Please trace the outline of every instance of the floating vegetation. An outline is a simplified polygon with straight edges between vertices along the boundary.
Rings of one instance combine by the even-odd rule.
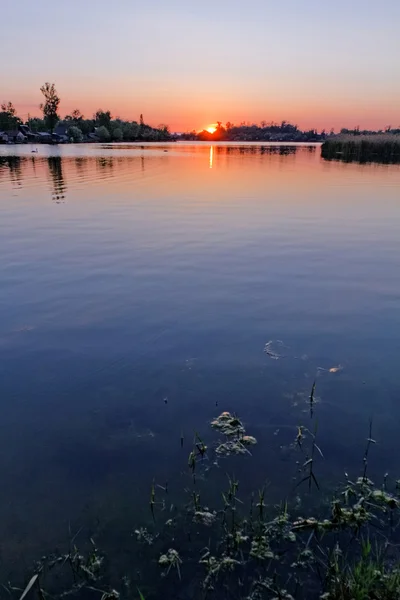
[[[339,364],[340,365],[330,367],[330,368],[319,367],[317,368],[318,372],[328,372],[333,374],[336,373],[341,372],[344,368],[343,366]]]
[[[275,559],[274,553],[272,552],[266,537],[265,535],[254,539],[251,544],[250,552],[250,556],[259,560]]]
[[[241,443],[246,446],[255,445],[257,442],[256,438],[252,436],[246,435],[241,438]]]
[[[147,528],[141,527],[140,528],[135,530],[135,534],[139,542],[144,542],[148,544],[148,545],[152,545],[154,541],[154,536],[150,533],[148,532]]]
[[[224,412],[211,422],[211,426],[226,436],[227,439],[223,442],[219,443],[216,449],[216,454],[219,456],[228,456],[232,454],[250,454],[248,447],[256,444],[258,442],[254,436],[247,435],[242,421],[236,416],[228,412]]]
[[[308,354],[296,355],[290,352],[290,348],[284,344],[283,340],[269,340],[265,345],[264,349],[264,353],[271,359],[275,361],[284,358],[288,358],[296,360],[306,361],[310,361],[310,358]],[[319,366],[317,368],[317,376],[320,376],[324,372],[334,374],[340,372],[345,368],[340,364],[338,364],[328,368]]]
[[[237,437],[245,435],[245,430],[243,425],[240,419],[228,412],[224,412],[211,422],[211,427],[218,430],[225,435],[229,437]]]
[[[270,340],[265,344],[264,351],[271,359],[276,360],[284,357],[283,353],[285,348],[286,348],[282,340]]]
[[[162,554],[159,559],[159,565],[167,569],[166,573],[168,574],[172,567],[176,569],[180,580],[181,578],[180,566],[182,562],[178,552],[174,549],[170,548],[166,554]]]
[[[217,446],[216,450],[216,454],[220,456],[228,456],[234,454],[238,455],[241,454],[248,454],[249,452],[245,446],[240,440],[229,440],[222,443]]]
[[[241,562],[227,555],[225,555],[218,557],[211,555],[209,550],[207,549],[206,553],[200,558],[199,564],[205,565],[207,574],[203,582],[203,588],[210,591],[215,589],[215,585],[219,577],[227,572],[232,572],[237,567],[241,565]]]
[[[216,511],[212,512],[206,510],[200,511],[201,510],[194,512],[194,521],[197,522],[201,523],[209,527],[214,523],[217,517],[217,513],[215,512]]]
[[[90,538],[90,549],[86,552],[81,551],[76,544],[76,538],[79,532],[71,539],[69,550],[64,553],[60,553],[43,556],[35,566],[35,573],[29,580],[25,588],[20,589],[10,585],[1,584],[2,589],[7,592],[7,597],[22,600],[26,598],[33,598],[33,591],[39,600],[43,600],[48,597],[64,598],[68,596],[82,598],[86,597],[90,589],[96,591],[98,600],[118,600],[120,596],[119,592],[104,582],[105,566],[104,556],[100,554],[95,542]],[[58,590],[62,585],[62,592]]]

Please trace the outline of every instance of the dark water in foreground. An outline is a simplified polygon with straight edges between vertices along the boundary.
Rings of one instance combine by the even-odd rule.
[[[19,569],[66,539],[69,530],[84,525],[102,534],[106,545],[124,550],[135,523],[147,512],[151,480],[175,482],[186,467],[189,441],[182,452],[180,445],[181,430],[188,441],[195,429],[207,437],[209,420],[223,410],[237,411],[259,443],[252,459],[238,470],[245,488],[270,480],[270,497],[278,502],[292,485],[294,467],[289,446],[296,434],[295,425],[307,418],[307,397],[317,376],[319,439],[325,458],[318,467],[326,484],[359,467],[371,415],[377,441],[370,467],[378,473],[400,476],[398,431],[400,419],[400,167],[345,164],[322,161],[319,147],[276,147],[172,144],[165,146],[88,146],[31,149],[0,146],[0,477],[0,568],[3,574]],[[271,339],[284,343],[272,345],[283,357],[275,361],[262,350]]]

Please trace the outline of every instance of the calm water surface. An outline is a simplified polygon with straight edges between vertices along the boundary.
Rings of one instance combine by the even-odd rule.
[[[180,434],[189,440],[195,429],[207,437],[209,420],[223,410],[237,411],[259,443],[251,460],[238,469],[245,488],[269,481],[271,498],[278,502],[290,488],[295,469],[289,446],[295,435],[295,425],[308,418],[307,401],[313,380],[317,378],[319,438],[326,459],[318,466],[327,483],[341,477],[345,469],[355,472],[361,461],[370,416],[377,441],[370,467],[378,473],[400,476],[398,431],[400,418],[400,167],[323,162],[319,147],[173,144],[161,146],[73,146],[40,148],[0,146],[0,467],[2,490],[0,497],[0,569],[8,574],[67,539],[69,525],[101,532],[110,547],[124,545],[145,505],[147,519],[151,479],[174,482],[187,467],[188,441],[182,455]],[[275,361],[263,351],[270,339],[283,357]]]

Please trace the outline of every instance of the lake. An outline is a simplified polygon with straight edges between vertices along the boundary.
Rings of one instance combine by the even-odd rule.
[[[172,493],[182,479],[195,430],[207,439],[210,420],[224,410],[238,413],[257,442],[251,461],[245,457],[236,467],[244,493],[268,480],[270,501],[279,502],[293,486],[296,469],[292,448],[298,423],[309,423],[309,398],[314,379],[319,443],[324,455],[316,470],[327,487],[360,469],[371,417],[376,444],[371,455],[371,473],[398,478],[398,425],[400,417],[400,166],[331,163],[320,158],[320,146],[177,143],[161,145],[69,145],[57,147],[0,146],[0,469],[2,484],[0,499],[1,574],[9,578],[31,568],[32,561],[65,542],[72,531],[84,530],[99,537],[111,553],[127,558],[134,525],[147,518],[151,482],[168,483]]]

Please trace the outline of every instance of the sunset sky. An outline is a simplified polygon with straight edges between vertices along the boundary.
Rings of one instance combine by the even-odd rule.
[[[60,111],[62,116],[77,107],[89,118],[98,108],[110,109],[113,115],[128,119],[138,119],[141,112],[150,124],[168,123],[172,131],[200,129],[218,120],[225,122],[288,120],[303,128],[360,127],[375,128],[400,125],[400,4],[399,0],[366,1],[362,0],[338,0],[331,2],[320,0],[168,0],[67,0],[13,0],[1,8],[3,26],[0,36],[2,62],[0,78],[0,101],[13,101],[23,119],[29,114],[39,114],[38,106],[41,101],[40,86],[46,81],[54,82],[62,100]]]

